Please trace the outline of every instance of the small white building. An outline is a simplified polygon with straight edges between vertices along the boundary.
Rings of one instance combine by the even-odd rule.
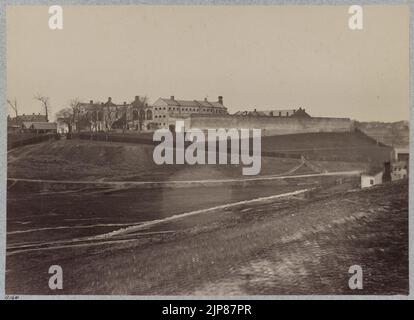
[[[361,188],[365,188],[374,186],[375,185],[382,184],[383,180],[383,175],[384,173],[382,169],[378,169],[378,170],[371,171],[363,174],[361,176]]]

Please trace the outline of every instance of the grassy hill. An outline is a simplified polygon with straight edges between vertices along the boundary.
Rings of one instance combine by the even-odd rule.
[[[356,127],[363,132],[374,139],[383,143],[390,146],[399,147],[409,147],[409,121],[400,121],[398,122],[389,123],[379,122],[356,122]]]
[[[208,179],[221,179],[242,177],[242,165],[156,165],[153,160],[153,146],[146,144],[140,144],[83,140],[74,139],[48,142],[21,147],[10,151],[8,155],[8,177],[21,178],[80,180],[96,180],[100,179],[115,180],[185,180]],[[383,161],[389,159],[391,148],[379,145],[371,138],[360,132],[350,133],[321,133],[286,135],[282,136],[264,137],[262,141],[262,149],[264,153],[280,154],[281,157],[262,156],[261,175],[284,174],[300,164],[300,159],[288,158],[292,154],[305,156],[322,169],[330,171],[363,170],[372,165],[382,165]],[[302,166],[295,174],[312,173],[311,169]]]
[[[391,148],[375,141],[374,139],[359,131],[354,132],[336,133],[315,133],[297,134],[278,136],[262,137],[262,150],[269,152],[276,152],[297,154],[298,153],[302,154],[309,159],[319,161],[338,161],[357,162],[380,163],[389,159]]]
[[[117,180],[135,180],[150,181],[212,179],[221,179],[242,177],[242,165],[158,165],[153,162],[153,146],[145,145],[111,142],[80,140],[61,140],[26,146],[12,150],[8,154],[8,176],[19,178],[76,180],[96,180],[100,179]],[[299,159],[262,157],[261,175],[282,174],[301,164]],[[296,173],[311,173],[311,169],[303,168]]]

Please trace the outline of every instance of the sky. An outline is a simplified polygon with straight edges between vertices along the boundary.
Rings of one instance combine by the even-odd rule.
[[[136,95],[147,96],[152,103],[160,97],[174,96],[178,99],[208,99],[215,102],[220,94],[230,113],[242,110],[254,110],[285,109],[303,107],[311,116],[344,117],[362,121],[390,121],[409,120],[409,6],[363,6],[363,30],[351,30],[348,26],[348,6],[140,6],[63,6],[63,30],[50,30],[48,24],[48,6],[7,6],[6,35],[7,66],[6,97],[18,102],[19,114],[41,113],[41,104],[32,98],[37,92],[50,97],[52,114],[68,105],[70,99],[106,101],[109,96],[116,103],[131,102]]]

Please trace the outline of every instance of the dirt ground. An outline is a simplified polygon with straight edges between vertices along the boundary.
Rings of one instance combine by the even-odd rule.
[[[312,198],[299,196],[246,203],[161,223],[145,228],[80,243],[65,243],[58,247],[33,250],[8,250],[6,262],[6,294],[120,294],[151,295],[238,295],[301,294],[408,294],[408,185],[407,180],[358,191],[315,194]],[[56,292],[48,289],[48,267],[55,264],[61,265],[64,275],[63,290]],[[363,290],[351,290],[348,286],[350,265],[361,265],[364,278]]]

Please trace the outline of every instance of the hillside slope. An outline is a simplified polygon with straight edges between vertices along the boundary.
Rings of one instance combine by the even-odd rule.
[[[354,132],[340,133],[313,133],[263,137],[262,140],[262,150],[267,151],[290,153],[298,153],[302,154],[308,158],[314,160],[342,161],[376,163],[381,163],[384,161],[389,160],[390,156],[391,148],[377,143],[374,139],[359,131]]]
[[[355,124],[357,128],[369,136],[376,140],[389,146],[400,147],[409,147],[409,125],[408,121],[400,121],[398,122],[389,123],[377,122],[356,122]]]
[[[62,140],[26,146],[8,152],[8,176],[15,178],[74,180],[96,180],[100,179],[115,180],[160,181],[175,180],[220,179],[241,177],[243,165],[156,165],[153,159],[153,146],[111,142],[79,140]],[[300,165],[300,160],[296,159],[263,157],[261,165],[261,175],[282,174]],[[313,173],[308,168],[302,168],[295,173]]]

